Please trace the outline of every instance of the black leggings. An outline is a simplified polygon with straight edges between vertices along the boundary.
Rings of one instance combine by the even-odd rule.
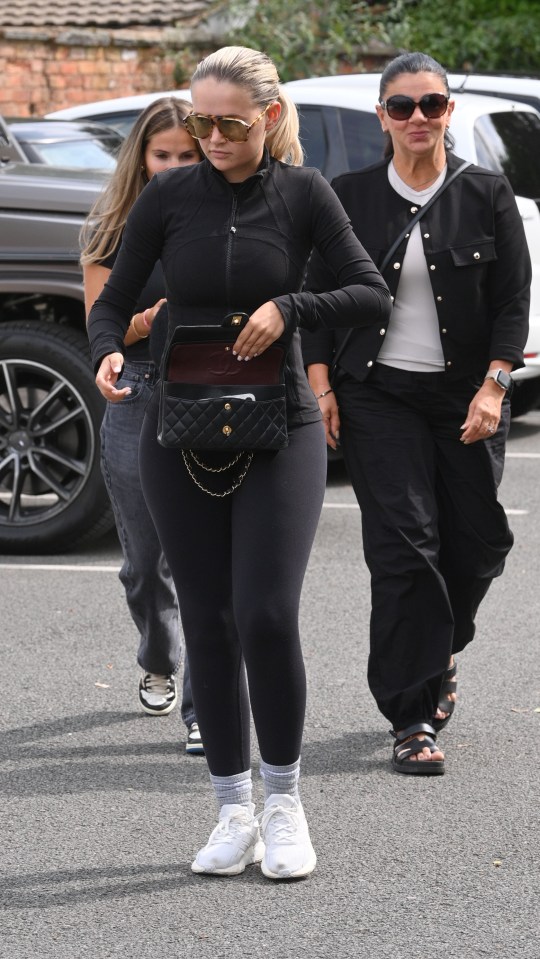
[[[147,412],[140,442],[140,468],[143,490],[175,582],[190,665],[193,700],[211,774],[232,776],[249,768],[250,699],[261,755],[268,764],[285,765],[296,761],[300,754],[306,695],[305,671],[300,644],[298,624],[300,593],[321,510],[326,481],[326,451],[322,423],[314,422],[291,430],[289,447],[281,452],[257,452],[243,484],[231,495],[219,500],[200,490],[189,477],[180,452],[161,447],[157,441],[156,403],[152,402]]]

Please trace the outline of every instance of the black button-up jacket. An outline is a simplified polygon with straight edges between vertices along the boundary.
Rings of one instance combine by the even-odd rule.
[[[422,240],[438,318],[439,332],[448,378],[456,379],[474,373],[484,373],[491,359],[508,360],[516,368],[523,366],[523,353],[528,333],[531,265],[523,224],[508,180],[502,175],[471,165],[448,188],[420,220]],[[353,229],[377,266],[381,263],[386,252],[418,208],[395,192],[388,182],[388,159],[366,169],[342,175],[334,180],[332,185],[351,219]],[[339,361],[342,368],[361,380],[367,377],[375,362],[386,333],[386,324],[376,328],[367,325],[354,331]],[[305,365],[320,363],[331,365],[333,353],[345,335],[344,330],[302,332],[302,346]],[[326,265],[315,253],[310,264],[306,286],[311,292],[332,288],[334,281]],[[408,239],[404,239],[383,274],[394,299],[397,290]],[[447,160],[450,173],[464,161],[449,153]]]

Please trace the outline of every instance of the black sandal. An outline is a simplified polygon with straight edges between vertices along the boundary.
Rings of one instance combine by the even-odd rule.
[[[410,757],[421,753],[424,748],[428,747],[431,753],[438,751],[435,742],[436,736],[433,727],[426,723],[420,723],[407,728],[398,735],[395,731],[391,730],[391,734],[396,739],[392,760],[392,767],[396,772],[415,775],[440,775],[444,773],[444,760],[422,760],[410,761]],[[418,733],[426,734],[422,741],[414,736]],[[406,742],[405,741],[411,736],[415,737]]]
[[[438,705],[439,710],[448,714],[444,719],[438,719],[433,716],[432,725],[437,733],[446,726],[450,720],[454,711],[456,703],[447,698],[447,694],[453,693],[457,693],[457,681],[456,677],[457,669],[457,663],[455,663],[445,671],[440,693]]]

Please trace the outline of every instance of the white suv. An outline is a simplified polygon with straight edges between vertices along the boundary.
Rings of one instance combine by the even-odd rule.
[[[518,415],[538,405],[540,398],[540,206],[540,114],[530,102],[540,98],[540,81],[522,79],[451,75],[449,79],[452,89],[464,85],[468,89],[480,82],[491,91],[490,97],[470,92],[452,92],[456,102],[451,131],[456,141],[456,154],[485,167],[506,173],[513,188],[524,224],[533,266],[533,274],[529,337],[526,349],[526,366],[514,374],[517,388],[514,392],[512,406],[514,415]],[[295,81],[284,85],[299,108],[302,140],[308,165],[318,167],[329,180],[347,170],[357,169],[381,159],[383,142],[379,122],[375,112],[380,74],[355,74]],[[160,95],[176,95],[190,99],[189,89],[173,92],[146,94],[93,103],[58,111],[48,116],[69,119],[93,119],[115,127],[125,134],[141,110]],[[505,100],[497,83],[499,79],[515,87],[516,100]]]

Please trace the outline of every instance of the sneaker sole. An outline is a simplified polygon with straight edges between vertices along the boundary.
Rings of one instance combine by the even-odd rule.
[[[268,878],[278,880],[298,879],[303,878],[311,874],[315,870],[317,859],[314,850],[313,853],[305,864],[296,870],[280,873],[276,873],[270,870],[263,859],[261,863],[261,872]]]
[[[185,750],[186,754],[191,755],[197,755],[204,756],[204,746],[198,744],[194,745],[186,744]]]
[[[147,715],[160,716],[169,714],[173,710],[177,704],[177,699],[163,708],[156,708],[148,706],[139,699],[139,703],[140,707]]]
[[[258,841],[252,849],[248,850],[239,862],[228,867],[212,869],[210,869],[199,866],[196,860],[192,863],[191,870],[196,874],[219,875],[237,875],[245,871],[246,866],[261,862],[265,851],[265,847],[263,841]]]

